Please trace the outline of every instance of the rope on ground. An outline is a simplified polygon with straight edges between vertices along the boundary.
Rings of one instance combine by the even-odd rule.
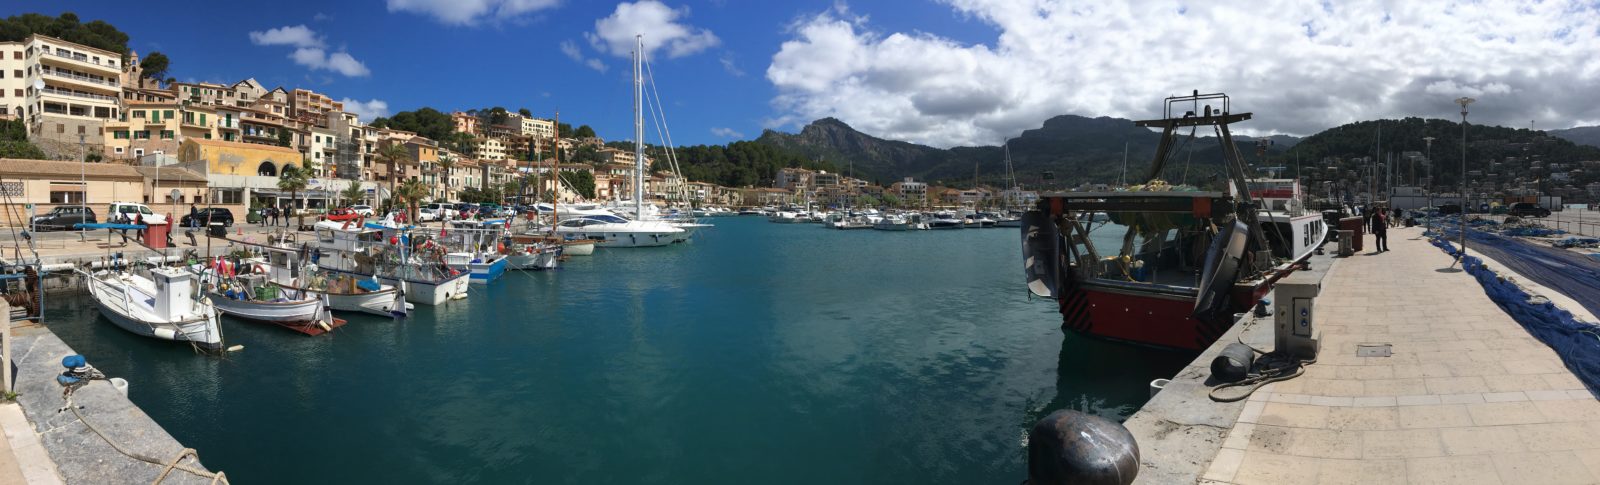
[[[1303,375],[1305,366],[1315,363],[1315,359],[1301,361],[1286,353],[1276,352],[1264,352],[1243,341],[1242,335],[1256,320],[1249,320],[1242,324],[1237,341],[1252,352],[1261,356],[1253,360],[1248,376],[1238,381],[1215,386],[1207,395],[1215,402],[1236,402],[1247,398],[1262,387],[1272,383],[1290,380]],[[1249,386],[1247,391],[1237,396],[1219,397],[1218,390]]]
[[[162,472],[151,485],[160,484],[173,469],[181,470],[203,478],[210,478],[212,484],[225,484],[229,483],[222,471],[214,473],[194,468],[180,463],[183,458],[193,456],[198,462],[198,456],[196,451],[186,448],[170,462],[164,462],[155,458],[142,455],[125,448],[119,443],[105,434],[88,420],[78,411],[79,407],[73,404],[69,391],[66,397],[66,406],[81,423],[120,453],[131,458],[158,466],[164,467]]]

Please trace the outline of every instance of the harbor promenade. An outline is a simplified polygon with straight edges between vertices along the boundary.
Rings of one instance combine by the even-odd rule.
[[[1300,378],[1268,385],[1249,397],[1203,474],[1200,483],[1274,483],[1551,484],[1600,482],[1600,403],[1564,365],[1556,354],[1532,336],[1491,300],[1473,277],[1451,266],[1452,258],[1422,238],[1420,228],[1390,230],[1391,252],[1357,254],[1332,264],[1316,305],[1322,338],[1319,357]],[[1385,346],[1392,352],[1388,357],[1358,357],[1358,348],[1381,349]],[[1563,298],[1552,298],[1560,306],[1591,319]],[[1503,271],[1502,265],[1486,260],[1491,269]],[[1252,330],[1270,336],[1270,327]]]

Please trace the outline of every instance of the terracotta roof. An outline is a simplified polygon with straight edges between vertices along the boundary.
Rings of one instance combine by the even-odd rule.
[[[57,176],[74,179],[80,176],[142,178],[141,174],[133,166],[117,163],[83,163],[77,162],[2,158],[0,162],[0,177],[18,175],[22,174],[36,176]]]
[[[274,145],[267,145],[227,141],[212,139],[206,139],[190,137],[185,140],[184,143],[192,142],[199,145],[223,148],[257,149],[271,151],[276,151],[284,153],[301,154],[298,151],[287,147],[282,147]]]

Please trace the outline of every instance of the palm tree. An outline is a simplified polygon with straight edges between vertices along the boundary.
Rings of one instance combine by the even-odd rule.
[[[307,171],[295,165],[290,164],[284,166],[280,172],[280,178],[276,185],[280,190],[289,191],[291,194],[291,210],[293,209],[294,203],[298,198],[298,192],[305,189],[308,183]],[[297,218],[297,225],[303,225],[303,211],[295,211]]]
[[[361,188],[360,182],[356,181],[350,181],[345,189],[340,192],[340,197],[345,200],[345,205],[352,205],[361,200],[365,195],[365,190]]]
[[[410,158],[410,152],[405,147],[397,143],[391,143],[391,144],[379,150],[376,156],[386,162],[388,166],[388,176],[390,188],[390,198],[395,197],[397,186],[397,178],[396,169],[398,164]],[[393,204],[390,200],[391,210]]]
[[[407,221],[413,223],[417,220],[417,213],[420,202],[428,196],[428,187],[419,180],[412,179],[406,181],[398,187],[394,193],[395,197],[399,199],[406,204],[407,212]]]
[[[444,187],[444,195],[443,199],[447,201],[452,199],[449,182],[450,172],[457,163],[457,159],[453,156],[447,156],[439,158],[437,164],[439,170],[443,173],[442,184]]]

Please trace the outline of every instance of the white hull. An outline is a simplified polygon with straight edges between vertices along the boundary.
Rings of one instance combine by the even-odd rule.
[[[384,316],[404,317],[414,308],[412,304],[402,302],[403,308],[396,308],[395,299],[395,287],[389,286],[381,290],[372,292],[355,294],[342,294],[326,293],[329,307],[336,311],[349,312],[361,312]]]
[[[559,267],[559,257],[564,250],[559,247],[547,250],[537,250],[533,253],[515,252],[506,257],[510,269],[527,270],[551,270]]]
[[[412,303],[427,305],[440,305],[452,299],[461,299],[466,297],[469,286],[470,273],[464,273],[437,281],[412,281],[380,276],[376,279],[382,284],[402,288],[405,293],[405,300]],[[330,271],[353,275],[363,278],[372,278],[374,275],[324,268]]]
[[[1297,216],[1290,216],[1281,212],[1263,212],[1260,217],[1261,223],[1275,225],[1281,230],[1287,225],[1288,230],[1283,236],[1289,239],[1288,244],[1290,258],[1294,261],[1303,260],[1322,244],[1326,236],[1327,230],[1325,222],[1320,213],[1308,213]],[[1263,228],[1266,233],[1275,237],[1274,229],[1270,226]]]
[[[130,288],[134,283],[103,272],[89,275],[86,279],[91,297],[95,302],[101,314],[114,324],[134,334],[166,340],[190,342],[208,351],[220,351],[223,345],[218,318],[214,308],[205,302],[188,301],[193,306],[179,315],[165,318],[155,315],[151,302],[158,296],[150,294],[142,288]],[[111,282],[101,278],[112,278]]]
[[[563,243],[563,254],[575,256],[589,256],[593,254],[595,246],[595,243]]]
[[[316,321],[323,306],[320,298],[312,297],[296,301],[274,302],[234,300],[214,291],[207,294],[219,312],[235,317],[259,322],[304,325]]]

